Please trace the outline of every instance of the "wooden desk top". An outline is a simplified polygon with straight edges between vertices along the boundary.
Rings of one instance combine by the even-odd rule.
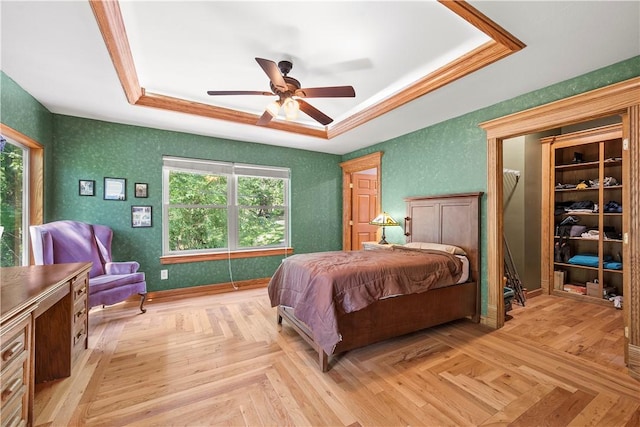
[[[73,277],[91,268],[92,263],[74,263],[0,268],[0,324],[16,314],[45,299],[56,291]]]

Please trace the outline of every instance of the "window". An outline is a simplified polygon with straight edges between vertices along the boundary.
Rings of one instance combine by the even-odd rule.
[[[28,186],[29,168],[29,149],[25,146],[0,136],[0,267],[28,265],[28,231],[29,196]]]
[[[170,157],[163,157],[163,255],[246,250],[287,247],[289,243],[289,169]]]

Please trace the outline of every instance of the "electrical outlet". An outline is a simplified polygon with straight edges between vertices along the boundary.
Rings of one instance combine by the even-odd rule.
[[[165,269],[160,271],[161,275],[159,276],[161,276],[161,280],[165,280],[168,279],[168,270]]]

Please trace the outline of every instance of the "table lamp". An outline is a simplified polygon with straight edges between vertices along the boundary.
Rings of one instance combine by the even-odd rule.
[[[385,226],[399,226],[399,223],[392,218],[388,213],[384,212],[377,216],[368,223],[371,225],[382,226],[382,239],[377,243],[382,244],[389,244],[386,240],[385,233]]]

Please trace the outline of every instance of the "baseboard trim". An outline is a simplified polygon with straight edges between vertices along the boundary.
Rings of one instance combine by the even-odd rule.
[[[527,290],[526,293],[526,299],[531,298],[542,295],[542,288],[537,288],[533,290]]]
[[[232,292],[239,290],[245,290],[265,287],[268,285],[270,278],[261,278],[257,279],[252,279],[248,280],[206,285],[156,291],[147,292],[147,300],[169,298],[173,299],[180,298],[209,295]]]

